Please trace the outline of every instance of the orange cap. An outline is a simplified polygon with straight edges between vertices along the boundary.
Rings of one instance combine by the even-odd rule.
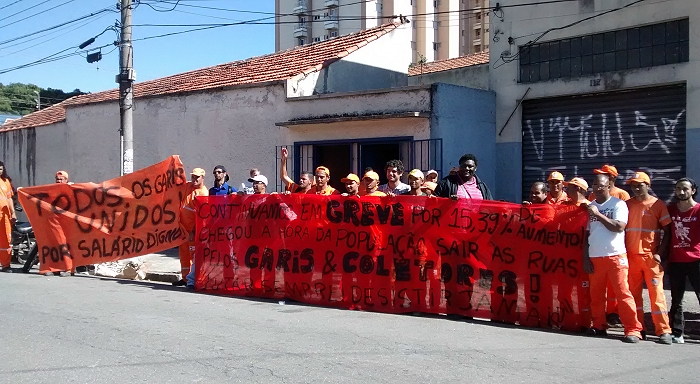
[[[379,176],[376,172],[372,171],[369,171],[364,174],[363,179],[368,178],[379,181]]]
[[[320,171],[325,172],[327,177],[330,178],[330,171],[327,167],[323,166],[318,166],[315,170],[315,172],[319,172]]]
[[[548,181],[556,180],[557,181],[564,181],[564,177],[563,176],[560,172],[556,171],[555,171],[551,173],[548,178]]]
[[[585,191],[584,192],[588,190],[589,186],[585,179],[579,177],[575,177],[568,182],[564,182],[564,185],[574,185],[583,189]]]
[[[628,180],[627,180],[626,184],[630,184],[633,182],[642,183],[646,183],[647,185],[651,185],[650,178],[646,173],[639,171],[638,171]]]
[[[192,172],[191,171],[191,175],[200,176],[200,177],[204,177],[206,173],[204,169],[200,168],[194,168]]]
[[[619,174],[615,166],[605,164],[607,165],[603,165],[600,169],[594,169],[594,173],[597,174],[606,174],[610,175],[614,177],[618,177]]]
[[[437,183],[431,182],[425,182],[421,188],[421,189],[425,190],[429,190],[433,193],[437,185]]]
[[[347,183],[351,181],[354,181],[358,183],[359,185],[360,180],[358,176],[356,174],[352,173],[348,174],[345,178],[340,179],[342,183]]]

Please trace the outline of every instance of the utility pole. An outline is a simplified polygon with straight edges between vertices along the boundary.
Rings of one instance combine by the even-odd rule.
[[[120,0],[121,20],[120,47],[120,70],[115,80],[119,83],[120,101],[120,118],[121,160],[121,175],[132,173],[134,168],[133,125],[133,85],[135,78],[135,73],[133,69],[133,52],[131,27],[132,21],[132,0]]]

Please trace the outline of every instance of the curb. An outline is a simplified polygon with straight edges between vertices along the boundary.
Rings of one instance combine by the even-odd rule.
[[[153,272],[147,272],[144,280],[163,282],[171,283],[177,281],[181,279],[180,273],[166,272]]]

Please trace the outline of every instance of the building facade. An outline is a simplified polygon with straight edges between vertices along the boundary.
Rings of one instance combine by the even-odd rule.
[[[423,57],[427,61],[442,60],[487,50],[489,46],[489,33],[490,23],[489,0],[373,0],[362,2],[351,0],[276,0],[276,26],[275,34],[277,51],[301,45],[317,43],[346,34],[377,26],[401,15],[405,16],[411,21],[412,35],[413,62],[419,62]]]
[[[700,110],[691,107],[700,103],[700,43],[699,2],[695,0],[678,0],[671,2],[642,2],[630,0],[583,0],[544,4],[527,5],[530,1],[506,0],[500,2],[503,11],[491,22],[499,37],[490,50],[490,89],[497,94],[496,133],[499,175],[509,175],[498,180],[499,198],[514,201],[521,200],[532,182],[545,179],[549,171],[558,170],[568,179],[578,175],[591,181],[593,169],[605,164],[617,165],[621,178],[626,179],[637,170],[646,171],[651,177],[653,190],[663,201],[672,199],[674,180],[687,175],[694,178],[700,177],[700,164],[693,158],[700,147]]]

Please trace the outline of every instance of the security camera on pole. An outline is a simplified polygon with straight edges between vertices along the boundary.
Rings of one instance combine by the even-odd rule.
[[[133,84],[135,80],[135,72],[133,69],[133,54],[131,24],[132,14],[132,0],[121,0],[121,19],[120,54],[120,69],[119,73],[116,77],[116,82],[119,83],[120,101],[120,127],[121,149],[121,175],[132,173],[134,168],[133,141]]]

